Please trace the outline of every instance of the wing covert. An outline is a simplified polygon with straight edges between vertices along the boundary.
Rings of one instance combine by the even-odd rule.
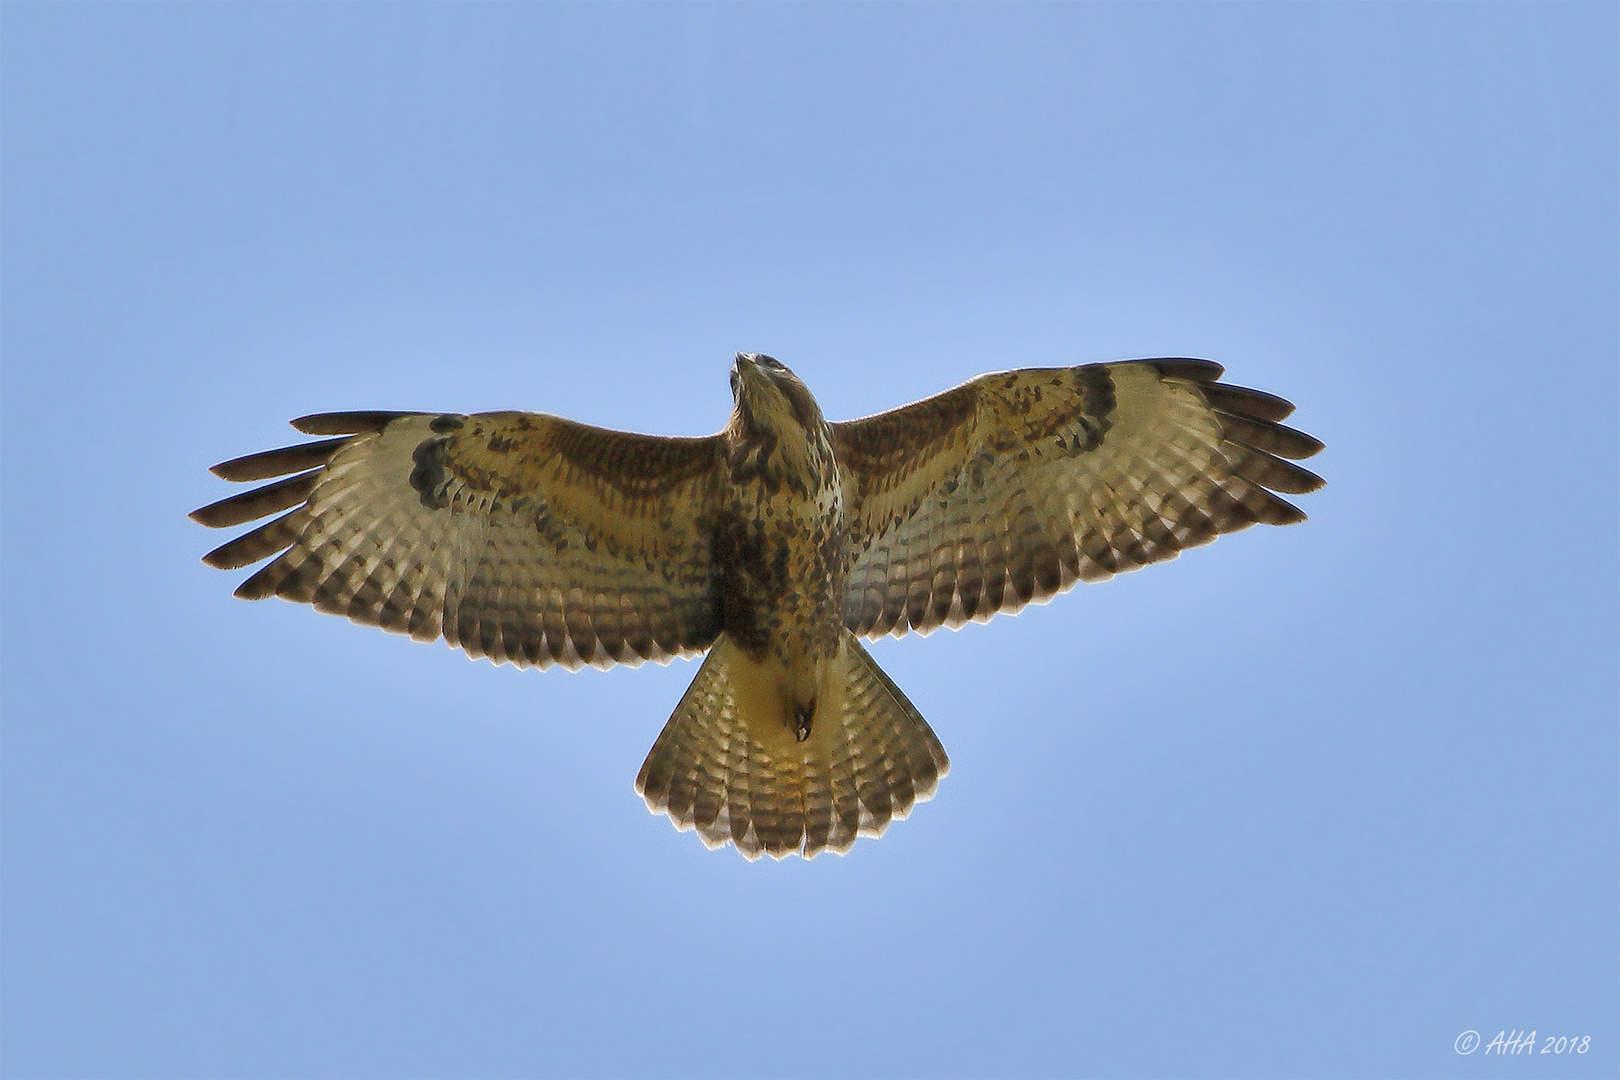
[[[871,637],[959,625],[1042,601],[1082,580],[1096,581],[1155,562],[1257,522],[1285,525],[1305,519],[1303,513],[1275,493],[1306,493],[1322,486],[1320,477],[1290,462],[1320,451],[1320,441],[1279,423],[1293,408],[1279,397],[1217,382],[1223,368],[1206,360],[1160,359],[989,374],[902,409],[832,427],[835,448],[844,467],[855,559],[849,574],[844,617],[850,630]]]
[[[702,652],[719,632],[717,593],[708,547],[721,475],[719,438],[668,438],[611,431],[539,414],[505,412],[463,416],[407,413],[322,414],[293,421],[305,433],[340,436],[239,458],[214,467],[216,475],[240,481],[287,477],[193,512],[201,524],[222,528],[289,511],[205,555],[207,564],[229,570],[275,556],[235,591],[250,600],[275,595],[426,641],[442,636],[471,655],[525,666],[634,664]]]

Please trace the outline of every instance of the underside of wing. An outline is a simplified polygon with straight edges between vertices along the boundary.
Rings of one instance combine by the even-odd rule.
[[[1220,383],[1221,366],[1206,360],[1162,359],[1007,372],[983,376],[935,397],[874,417],[833,426],[835,446],[846,473],[856,555],[845,599],[845,625],[870,638],[978,621],[1049,598],[1080,581],[1096,581],[1155,562],[1258,522],[1282,525],[1304,520],[1304,514],[1276,493],[1303,494],[1322,486],[1320,477],[1290,462],[1320,451],[1322,443],[1281,423],[1293,406],[1273,395]]]
[[[441,636],[473,656],[534,666],[634,664],[701,652],[719,633],[719,606],[708,546],[721,472],[719,439],[666,438],[609,431],[549,416],[523,413],[464,415],[371,412],[324,414],[293,421],[304,433],[334,437],[227,461],[212,470],[233,482],[284,478],[193,512],[201,524],[222,528],[289,511],[207,554],[205,563],[230,570],[275,557],[245,581],[235,594],[252,600],[274,595],[427,641]]]

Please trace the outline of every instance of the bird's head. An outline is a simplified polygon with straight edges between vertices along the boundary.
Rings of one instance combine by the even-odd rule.
[[[760,474],[779,475],[800,473],[817,461],[824,464],[832,459],[829,430],[815,401],[802,381],[780,362],[763,354],[737,354],[730,380],[736,403],[726,434],[734,480]]]
[[[793,427],[813,432],[823,424],[819,407],[803,382],[790,370],[774,358],[761,354],[740,354],[736,356],[730,379],[735,401],[734,422],[740,421],[744,429],[780,432]]]

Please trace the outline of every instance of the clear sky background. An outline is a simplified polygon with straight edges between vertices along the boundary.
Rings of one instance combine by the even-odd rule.
[[[822,1076],[1612,1076],[1620,1074],[1620,743],[1617,404],[1620,400],[1620,10],[1613,5],[1099,6],[6,6],[0,12],[0,346],[3,350],[3,743],[0,747],[0,1071],[12,1077]],[[769,351],[800,373],[833,419],[883,411],[991,369],[1156,355],[1199,355],[1299,404],[1296,423],[1327,442],[1306,526],[1255,530],[990,625],[873,647],[949,748],[954,768],[932,803],[848,856],[750,864],[648,815],[630,783],[696,666],[518,673],[278,602],[244,604],[198,557],[221,539],[184,515],[230,491],[205,466],[296,439],[288,417],[345,408],[534,409],[638,431],[705,435],[725,422],[733,351]],[[1535,1029],[1535,1057],[1459,1056],[1455,1039]],[[1585,1055],[1539,1053],[1546,1037],[1591,1037]]]

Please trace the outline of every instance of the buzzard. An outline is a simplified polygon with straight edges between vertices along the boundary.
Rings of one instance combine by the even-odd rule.
[[[611,431],[540,413],[329,412],[292,421],[298,431],[327,438],[229,460],[211,471],[229,481],[279,480],[194,511],[197,523],[222,528],[289,511],[208,553],[207,565],[232,570],[270,559],[235,590],[239,598],[281,597],[425,641],[441,637],[471,656],[526,666],[605,667],[708,653],[634,782],[649,807],[714,847],[730,841],[746,857],[844,851],[932,795],[949,766],[943,747],[917,710],[871,658],[860,640],[988,620],[1071,588],[1158,561],[1254,523],[1293,524],[1305,516],[1276,493],[1310,493],[1324,481],[1289,460],[1311,457],[1323,444],[1281,423],[1293,406],[1276,396],[1219,382],[1223,367],[1205,359],[1153,359],[991,373],[899,409],[851,422],[828,423],[804,383],[773,357],[739,353],[730,376],[735,406],[723,432],[699,439]]]

